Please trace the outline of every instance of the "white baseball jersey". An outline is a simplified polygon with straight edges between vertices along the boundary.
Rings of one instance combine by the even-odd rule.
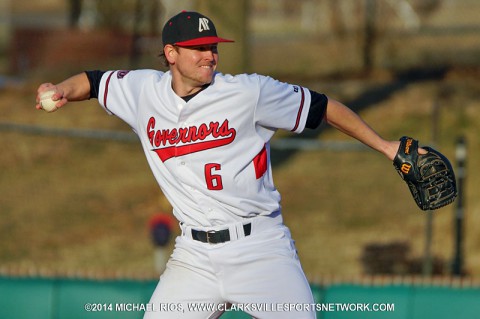
[[[207,227],[234,223],[246,218],[258,215],[267,215],[280,210],[280,195],[273,184],[270,162],[269,141],[277,129],[283,129],[298,133],[304,129],[310,105],[310,91],[302,87],[280,82],[269,77],[254,74],[233,76],[217,73],[209,86],[186,102],[173,91],[171,73],[154,70],[138,70],[134,71],[108,71],[101,78],[98,100],[107,112],[117,116],[129,124],[139,137],[151,169],[163,192],[173,207],[175,218],[187,225],[194,225]]]

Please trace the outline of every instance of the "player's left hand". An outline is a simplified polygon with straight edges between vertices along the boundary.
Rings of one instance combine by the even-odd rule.
[[[399,147],[394,159],[393,164],[398,173],[407,184],[414,199],[419,208],[423,210],[433,210],[442,207],[451,203],[455,200],[457,193],[456,181],[453,169],[448,159],[441,153],[430,147],[424,147],[421,154],[418,147],[418,141],[412,138],[403,136],[400,140]]]
[[[387,152],[386,153],[387,158],[392,161],[394,160],[396,156],[400,146],[400,141],[392,141],[390,142],[389,143],[389,147]],[[421,155],[427,154],[428,151],[426,149],[419,147],[418,148],[418,153]]]

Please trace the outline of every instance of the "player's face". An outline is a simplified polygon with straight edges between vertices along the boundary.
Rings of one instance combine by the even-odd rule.
[[[178,72],[180,81],[185,85],[190,86],[193,88],[200,87],[211,82],[218,63],[218,55],[217,44],[212,44],[210,45],[206,45],[191,47],[178,47],[177,50],[174,61],[173,68]]]

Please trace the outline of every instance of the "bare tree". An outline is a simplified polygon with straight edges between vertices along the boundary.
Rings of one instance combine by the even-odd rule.
[[[81,15],[82,11],[82,0],[68,0],[69,12],[68,20],[69,26],[69,27],[73,29],[78,28]]]

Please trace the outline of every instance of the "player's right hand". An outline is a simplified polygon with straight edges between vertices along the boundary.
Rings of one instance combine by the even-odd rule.
[[[64,96],[63,90],[62,90],[57,86],[51,83],[44,83],[39,86],[37,90],[36,103],[35,108],[39,110],[43,109],[42,108],[40,104],[40,97],[42,93],[53,90],[56,93],[52,96],[52,100],[57,101],[58,101],[57,106],[60,107],[64,105],[68,102],[66,98]]]

